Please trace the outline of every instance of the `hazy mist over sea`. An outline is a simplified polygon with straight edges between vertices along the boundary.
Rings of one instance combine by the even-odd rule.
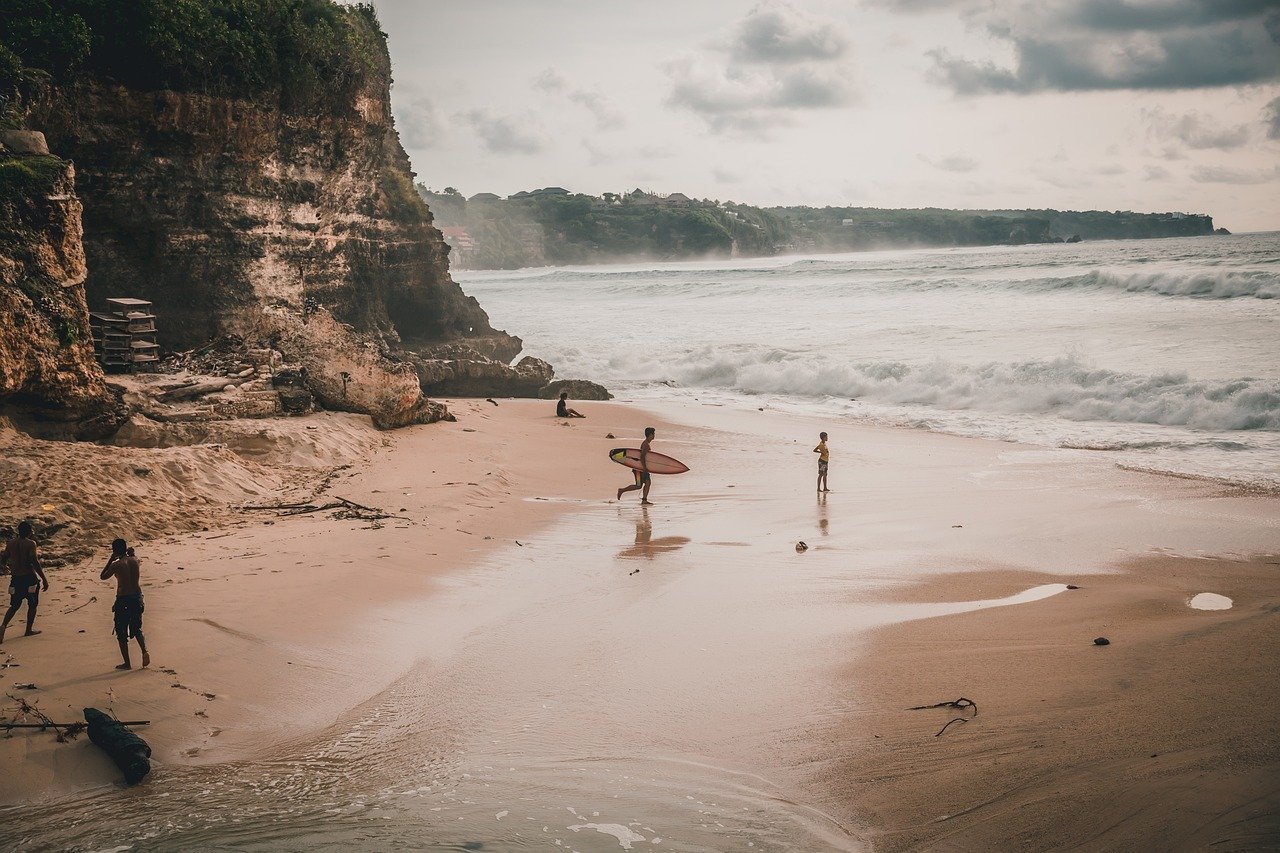
[[[865,420],[1105,453],[1122,464],[1280,488],[1280,233],[1219,237],[1104,242],[1049,246],[906,250],[828,256],[464,273],[455,276],[486,307],[496,327],[519,330],[528,353],[553,362],[560,377],[594,379],[627,399],[690,398],[744,407],[772,406],[842,419]]]

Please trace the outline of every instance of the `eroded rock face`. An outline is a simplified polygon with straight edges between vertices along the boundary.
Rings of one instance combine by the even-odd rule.
[[[105,386],[103,374],[94,357],[83,284],[86,272],[81,226],[81,205],[76,193],[74,167],[46,154],[15,154],[11,145],[0,157],[6,191],[0,204],[0,410],[33,433],[58,438],[96,438],[109,433],[119,424],[118,402]],[[42,145],[31,144],[22,150],[45,150]]]
[[[437,419],[447,414],[424,396],[441,390],[418,383],[418,362],[439,344],[465,343],[471,364],[453,369],[449,393],[536,394],[541,370],[507,366],[523,346],[518,338],[492,328],[482,307],[450,279],[446,245],[413,185],[409,162],[393,125],[390,107],[390,65],[383,42],[378,70],[349,101],[335,99],[322,114],[292,115],[275,104],[190,93],[136,91],[101,79],[33,92],[26,109],[26,125],[43,130],[54,148],[75,161],[80,172],[88,275],[84,285],[90,307],[117,295],[152,300],[164,349],[189,350],[219,335],[234,334],[253,345],[278,346],[290,360],[308,365],[308,387],[325,407],[370,413],[384,427]]]
[[[578,379],[564,379],[551,382],[539,390],[538,396],[544,399],[557,399],[562,392],[567,392],[571,400],[607,401],[614,398],[605,387],[594,382]]]

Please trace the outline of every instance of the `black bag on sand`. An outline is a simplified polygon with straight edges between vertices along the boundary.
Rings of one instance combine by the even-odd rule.
[[[123,773],[128,785],[137,784],[149,773],[151,750],[148,744],[126,727],[96,708],[84,708],[84,715],[90,740],[107,753]]]

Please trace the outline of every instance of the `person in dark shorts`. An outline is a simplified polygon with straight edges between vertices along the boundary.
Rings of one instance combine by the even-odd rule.
[[[655,428],[648,426],[645,430],[645,439],[640,448],[640,462],[643,470],[634,470],[635,484],[627,487],[620,488],[617,492],[617,499],[620,500],[623,494],[643,488],[641,505],[651,505],[648,499],[651,483],[651,475],[647,467],[647,457],[651,448],[651,444],[656,434]]]
[[[562,392],[558,400],[556,412],[557,417],[566,418],[585,418],[586,416],[568,407],[567,401],[568,397],[567,392]]]
[[[9,607],[0,626],[0,643],[4,640],[5,631],[23,602],[28,604],[25,637],[42,633],[34,629],[39,599],[39,591],[48,591],[48,582],[39,563],[37,548],[32,525],[26,520],[19,524],[17,538],[9,539],[0,555],[0,564],[8,567],[11,577],[9,587]]]
[[[123,661],[116,669],[123,670],[132,669],[128,644],[129,637],[137,639],[142,655],[142,667],[149,666],[150,658],[142,631],[142,620],[144,609],[143,597],[140,585],[140,565],[132,550],[123,539],[117,538],[112,542],[112,554],[100,575],[102,581],[115,577],[117,581],[117,596],[112,609],[114,616],[114,632],[117,638]]]

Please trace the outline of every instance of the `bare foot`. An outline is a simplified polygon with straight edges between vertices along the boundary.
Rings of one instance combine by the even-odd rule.
[[[616,499],[620,501],[623,494],[623,489],[619,489],[617,492]]]
[[[114,668],[117,670],[129,670],[133,667],[128,663],[122,663]]]
[[[145,668],[149,666],[150,662],[150,658],[149,653],[144,651],[142,657],[142,667]]]
[[[2,644],[4,640],[5,633],[7,629],[7,625],[2,625],[4,626],[0,626],[0,644]]]
[[[32,636],[37,635],[42,633],[42,631],[36,630],[28,630],[24,632],[24,636]]]
[[[653,505],[651,501],[646,500],[642,500],[641,503],[643,505]]]

